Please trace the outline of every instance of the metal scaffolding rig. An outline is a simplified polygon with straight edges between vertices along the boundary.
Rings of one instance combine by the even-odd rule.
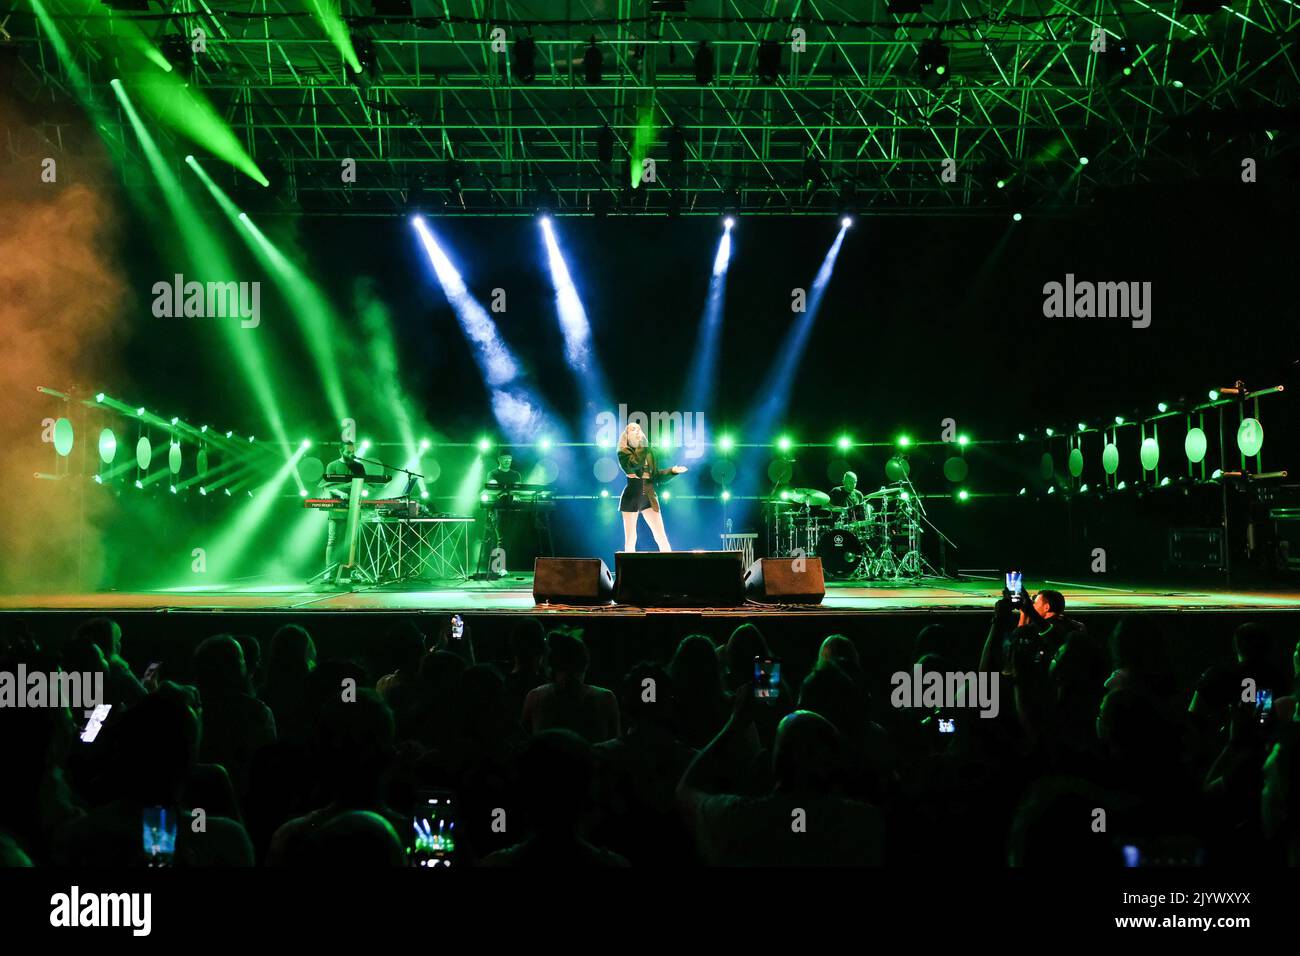
[[[342,9],[363,71],[349,70],[338,47],[303,4],[268,0],[218,6],[209,0],[178,0],[142,10],[102,10],[104,17],[131,18],[215,106],[271,181],[270,207],[310,213],[392,215],[417,207],[441,213],[519,215],[545,207],[561,214],[829,214],[834,212],[984,214],[1027,205],[1057,210],[1087,203],[1099,188],[1233,174],[1245,156],[1262,163],[1294,149],[1300,75],[1296,67],[1299,16],[1296,0],[1237,0],[1229,7],[1203,1],[941,0],[923,5],[914,0],[698,0],[679,4],[636,0],[407,0],[360,0]],[[2,45],[16,47],[25,90],[34,99],[71,88],[67,70],[37,18],[21,10],[8,19]],[[86,37],[85,18],[65,13],[59,20],[77,64],[96,88],[106,89],[118,66]],[[125,147],[135,139],[126,118],[108,96],[116,126],[99,132]],[[203,30],[207,52],[194,54],[185,39]],[[356,183],[343,183],[343,160],[356,160]],[[178,157],[193,147],[173,142]]]

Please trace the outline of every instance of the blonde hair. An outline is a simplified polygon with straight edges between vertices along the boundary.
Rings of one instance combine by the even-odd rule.
[[[648,447],[648,440],[643,428],[642,430],[637,422],[629,422],[621,434],[618,444],[618,449],[620,453],[624,453],[631,452],[634,448],[641,449]],[[634,447],[629,441],[628,432],[633,425],[637,425],[642,434],[642,441]]]

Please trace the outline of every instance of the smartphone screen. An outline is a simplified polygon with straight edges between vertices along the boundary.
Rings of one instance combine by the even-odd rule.
[[[145,807],[142,812],[143,836],[143,850],[150,866],[170,866],[174,860],[177,829],[177,822],[175,813],[164,807]]]
[[[1023,572],[1018,570],[1010,570],[1005,573],[1005,587],[1012,595],[1011,599],[1013,603],[1021,603],[1023,599]]]
[[[452,638],[458,640],[462,639],[464,630],[464,625],[462,616],[458,614],[454,614],[451,619],[452,628],[451,633]]]
[[[80,734],[80,740],[85,743],[92,743],[98,735],[112,708],[112,704],[100,704],[95,707]]]
[[[757,657],[754,660],[754,697],[769,701],[776,701],[780,695],[780,678],[781,660],[773,658]]]
[[[411,850],[412,865],[422,867],[450,866],[455,852],[455,799],[452,791],[430,790],[421,790],[417,797],[417,805],[412,815],[413,839]]]
[[[141,684],[145,687],[151,689],[157,684],[160,669],[162,665],[162,661],[153,661],[147,667],[141,679]]]
[[[1255,701],[1256,713],[1261,724],[1266,723],[1272,715],[1273,701],[1273,692],[1269,689],[1261,689],[1256,690],[1256,697]]]

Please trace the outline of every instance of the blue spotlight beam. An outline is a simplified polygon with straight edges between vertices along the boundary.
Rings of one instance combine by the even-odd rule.
[[[758,404],[746,423],[744,433],[760,442],[766,440],[787,410],[796,375],[828,285],[849,224],[842,222],[840,230],[827,252],[810,289],[805,311],[799,315],[788,331],[771,369],[763,381],[766,397]],[[760,479],[754,467],[760,457],[756,449],[750,449],[738,474],[738,483],[743,494],[752,494]]]
[[[473,350],[475,359],[487,385],[494,416],[509,440],[513,442],[530,442],[544,433],[557,438],[561,437],[554,418],[538,395],[523,382],[520,367],[488,313],[468,290],[460,274],[439,244],[423,218],[415,215],[411,221],[420,239],[444,294]]]
[[[711,401],[716,382],[717,361],[725,303],[726,281],[732,249],[732,222],[729,218],[719,242],[712,269],[708,293],[702,318],[699,339],[688,378],[685,408],[689,410],[702,411],[706,403]]]
[[[566,359],[577,378],[589,419],[584,425],[582,437],[587,440],[592,436],[586,433],[595,428],[596,414],[610,408],[609,392],[602,369],[593,352],[590,322],[559,245],[551,218],[543,215],[539,221],[546,247],[551,278],[556,297],[556,310],[565,344]]]

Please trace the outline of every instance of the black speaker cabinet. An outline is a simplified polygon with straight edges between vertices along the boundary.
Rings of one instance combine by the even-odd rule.
[[[745,602],[741,553],[737,551],[691,551],[687,552],[617,552],[616,557],[616,603],[645,607],[737,607]]]
[[[613,579],[607,566],[602,560],[594,558],[565,558],[539,557],[535,560],[533,590],[535,603],[582,604],[607,604],[611,602],[613,591]]]
[[[817,557],[799,558],[761,558],[753,562],[745,576],[745,585],[747,596],[756,601],[778,603],[821,604],[825,594],[825,585],[821,558]]]

